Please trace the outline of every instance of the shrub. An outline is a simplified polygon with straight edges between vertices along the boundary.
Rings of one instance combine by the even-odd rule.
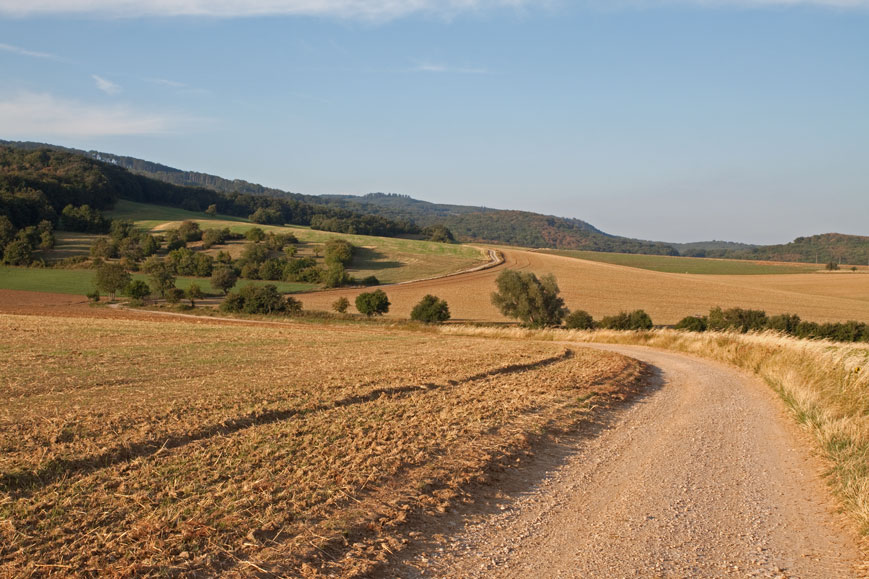
[[[182,222],[177,231],[180,238],[187,242],[198,241],[202,239],[202,232],[198,223],[190,220],[186,220]]]
[[[376,315],[382,315],[388,312],[390,304],[386,293],[379,289],[372,292],[362,293],[357,296],[355,302],[356,307],[359,312],[369,317]]]
[[[836,262],[832,261],[830,261],[825,266],[828,271],[834,271],[839,270],[839,266]]]
[[[446,321],[451,317],[447,302],[430,294],[423,297],[413,308],[410,317],[413,320],[428,323],[440,323]]]
[[[697,332],[703,332],[707,330],[708,326],[708,318],[705,316],[687,316],[681,320],[675,325],[675,329],[679,330]]]
[[[284,298],[273,284],[268,284],[259,287],[252,285],[245,286],[237,292],[230,293],[224,300],[220,307],[221,310],[231,312],[242,312],[252,314],[269,314],[278,313],[295,314],[300,312],[302,308],[300,301],[290,297]]]
[[[362,285],[367,287],[381,285],[379,280],[375,275],[371,275],[364,278],[359,281],[360,285]]]
[[[345,297],[342,296],[335,301],[332,305],[332,309],[336,312],[342,314],[346,312],[350,304],[349,300]]]
[[[498,291],[491,294],[492,303],[506,316],[516,318],[529,327],[544,327],[560,325],[567,311],[561,298],[555,277],[549,273],[538,280],[535,274],[508,269],[502,272],[496,279]]]
[[[594,321],[592,316],[587,312],[583,310],[577,310],[567,315],[565,319],[565,326],[567,329],[586,330],[590,330],[594,328]]]
[[[647,330],[652,329],[653,325],[651,318],[644,310],[636,310],[632,312],[621,312],[617,315],[604,317],[600,322],[599,326],[606,329],[619,330]]]
[[[720,307],[711,308],[708,318],[708,329],[715,331],[735,330],[745,333],[751,331],[760,331],[767,327],[768,319],[766,313],[761,310],[754,310],[738,308],[731,308],[723,311]]]
[[[800,316],[793,314],[780,314],[769,318],[767,324],[767,328],[773,330],[793,335],[797,333],[798,328],[801,322]]]
[[[88,293],[84,295],[90,302],[95,303],[100,301],[100,294],[98,290],[94,290],[94,291]]]
[[[254,227],[245,233],[245,237],[250,241],[256,243],[261,241],[265,239],[265,233],[262,229],[258,227]]]

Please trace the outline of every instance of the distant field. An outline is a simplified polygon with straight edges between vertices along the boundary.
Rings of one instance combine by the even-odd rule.
[[[709,275],[760,275],[805,273],[824,269],[816,264],[806,264],[759,262],[705,258],[628,254],[563,250],[540,250],[545,253],[661,272]]]
[[[52,571],[105,576],[213,576],[218,575],[313,576],[311,564],[327,575],[339,571],[363,575],[383,553],[402,549],[401,522],[409,517],[427,517],[444,510],[501,463],[513,464],[540,432],[560,430],[590,414],[588,408],[631,393],[642,370],[636,362],[618,355],[546,344],[335,325],[328,330],[298,322],[284,326],[223,325],[213,320],[190,323],[0,315],[0,331],[5,337],[0,358],[0,521],[0,576],[28,576]]]
[[[0,289],[16,290],[84,295],[94,290],[94,271],[89,269],[24,268],[0,266]],[[309,291],[318,287],[312,284],[289,282],[271,282],[247,280],[239,280],[238,288],[249,284],[260,285],[271,283],[278,286],[279,291],[290,293]],[[196,282],[205,293],[213,295],[222,295],[222,292],[212,289],[208,278],[178,277],[175,285],[184,290]],[[140,273],[132,273],[133,279],[139,279],[148,282],[148,275]]]
[[[496,289],[495,280],[502,269],[509,268],[541,274],[551,273],[555,275],[568,308],[587,310],[596,318],[636,309],[646,309],[656,324],[675,324],[684,316],[707,313],[713,306],[764,309],[770,314],[797,313],[804,319],[819,322],[857,320],[869,323],[869,274],[848,272],[832,274],[814,273],[786,275],[721,275],[673,274],[565,257],[542,252],[501,248],[507,262],[501,267],[460,276],[385,288],[392,304],[388,317],[407,318],[415,304],[426,294],[433,294],[447,300],[454,319],[493,322],[509,321],[491,304],[490,295]],[[360,290],[347,289],[299,295],[307,309],[326,309],[339,296],[347,296],[352,303]]]
[[[161,231],[177,228],[184,219],[196,220],[202,228],[227,228],[236,233],[243,233],[255,227],[260,227],[266,231],[291,232],[304,244],[312,245],[321,244],[335,237],[343,238],[359,248],[348,271],[351,275],[361,278],[374,275],[383,283],[394,283],[442,275],[465,269],[486,262],[486,257],[480,249],[468,245],[435,243],[418,240],[344,234],[320,231],[298,226],[279,227],[258,225],[241,218],[219,216],[214,218],[198,213],[160,206],[120,201],[111,216],[131,219],[140,227],[148,230]]]
[[[220,215],[213,217],[208,216],[203,212],[196,212],[165,206],[140,203],[121,199],[116,204],[113,210],[106,212],[107,217],[115,219],[124,219],[136,222],[140,227],[151,228],[167,221],[200,220],[209,220],[214,219],[222,221],[241,222],[250,222],[246,219],[234,216]]]

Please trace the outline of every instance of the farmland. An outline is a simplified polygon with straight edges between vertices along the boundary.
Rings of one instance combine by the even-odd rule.
[[[823,269],[823,265],[779,262],[763,262],[740,260],[633,254],[609,253],[589,251],[554,250],[543,250],[544,253],[635,268],[668,273],[678,273],[708,275],[767,275],[807,273]]]
[[[4,333],[0,421],[0,565],[5,574],[29,574],[47,569],[108,574],[195,574],[273,572],[314,575],[316,570],[362,571],[402,546],[401,523],[406,517],[437,513],[464,496],[471,481],[485,479],[488,469],[511,456],[520,457],[530,441],[544,431],[566,428],[587,414],[590,401],[600,404],[631,391],[643,371],[639,364],[621,356],[550,344],[335,325],[328,331],[300,323],[272,326],[205,323],[2,315],[0,329]]]
[[[684,316],[706,312],[713,306],[762,309],[771,314],[791,312],[813,321],[844,321],[852,319],[869,322],[869,276],[859,273],[719,276],[671,274],[502,247],[506,267],[539,274],[554,273],[568,308],[588,310],[595,318],[637,308],[646,309],[656,324],[674,324]],[[499,268],[453,277],[385,288],[393,305],[389,315],[406,319],[412,307],[426,294],[434,294],[448,301],[454,319],[497,322],[507,321],[489,301]],[[335,290],[301,296],[306,308],[326,309],[340,294],[352,299],[360,290]]]

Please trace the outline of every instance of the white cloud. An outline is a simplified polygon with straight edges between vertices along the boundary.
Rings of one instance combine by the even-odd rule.
[[[23,92],[10,97],[0,97],[0,129],[3,138],[13,138],[29,140],[37,140],[50,137],[93,137],[168,134],[197,123],[200,119],[186,119],[178,116],[134,110],[127,106],[119,105],[108,107],[96,106],[60,99],[46,93]]]
[[[0,44],[0,50],[20,55],[29,57],[54,60],[58,60],[57,56],[53,54],[29,50],[17,46],[1,43]]]
[[[118,17],[177,16],[243,17],[269,15],[296,15],[325,16],[345,18],[390,19],[417,13],[448,15],[501,7],[518,7],[549,4],[552,0],[25,0],[0,0],[0,14],[23,16],[46,14],[76,14],[105,15]]]
[[[189,88],[187,84],[181,82],[160,78],[146,78],[145,81],[150,83],[177,89]]]
[[[94,74],[95,75],[91,75],[96,84],[97,88],[103,92],[109,95],[115,95],[121,92],[122,88],[117,84],[104,78]]]

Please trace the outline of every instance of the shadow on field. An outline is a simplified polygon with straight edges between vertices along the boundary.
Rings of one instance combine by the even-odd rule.
[[[386,254],[371,248],[363,247],[356,247],[353,252],[352,265],[353,269],[366,270],[380,270],[400,268],[404,265],[403,262],[386,260]]]
[[[402,397],[417,392],[448,388],[486,378],[535,370],[572,358],[574,353],[568,349],[561,354],[526,364],[515,364],[480,372],[459,381],[451,380],[443,384],[410,385],[376,389],[364,394],[356,395],[306,409],[272,410],[243,416],[205,427],[185,435],[171,436],[165,439],[145,441],[116,447],[101,454],[71,459],[62,458],[49,460],[36,470],[24,469],[0,474],[0,490],[12,493],[25,494],[74,474],[84,474],[139,458],[148,457],[195,442],[218,436],[230,435],[251,427],[271,424],[296,417],[370,402],[383,396]]]

